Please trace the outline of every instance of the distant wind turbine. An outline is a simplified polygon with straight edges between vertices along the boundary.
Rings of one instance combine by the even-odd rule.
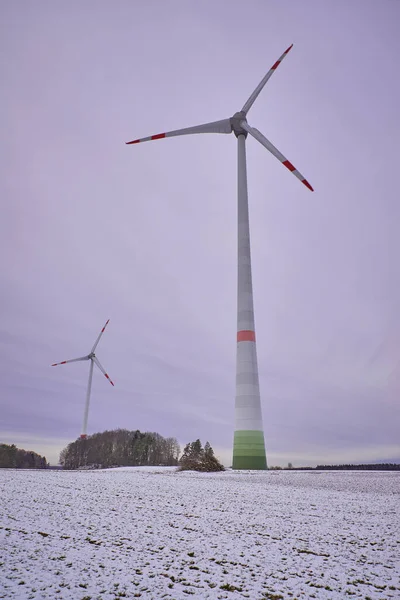
[[[90,366],[85,408],[84,415],[82,432],[80,437],[84,439],[87,437],[87,426],[91,389],[94,363],[114,387],[113,382],[108,375],[96,356],[95,351],[100,340],[109,322],[108,319],[97,338],[89,354],[85,356],[52,364],[51,366],[56,366],[74,362],[90,360]]]
[[[248,124],[247,114],[267,82],[293,46],[293,43],[273,65],[246,102],[241,111],[237,112],[230,118],[183,129],[158,134],[128,142],[130,144],[189,134],[206,133],[234,133],[238,140],[238,282],[236,389],[235,412],[235,427],[232,465],[234,469],[267,469],[260,397],[256,345],[253,299],[249,223],[245,141],[248,133],[268,150],[312,192],[313,189],[306,179],[262,133]]]

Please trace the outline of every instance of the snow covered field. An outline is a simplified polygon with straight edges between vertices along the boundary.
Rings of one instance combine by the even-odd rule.
[[[41,599],[86,599],[145,598],[149,599],[226,598],[275,599],[400,599],[400,474],[383,472],[228,472],[216,474],[178,473],[173,469],[156,468],[77,472],[0,470],[0,598]]]

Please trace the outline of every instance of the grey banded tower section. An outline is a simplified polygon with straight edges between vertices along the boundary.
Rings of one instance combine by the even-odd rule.
[[[313,189],[307,180],[281,152],[256,128],[250,126],[246,116],[262,90],[293,46],[292,44],[271,67],[245,103],[241,111],[235,113],[232,117],[221,120],[156,134],[150,136],[134,139],[126,143],[130,145],[172,137],[203,133],[234,134],[238,139],[238,260],[238,315],[235,420],[233,460],[233,469],[267,469],[261,411],[256,348],[253,302],[247,186],[245,144],[248,133],[274,156],[312,192]]]
[[[237,341],[236,374],[235,423],[232,469],[242,469],[263,470],[267,468],[260,396],[256,346],[251,261],[249,218],[247,184],[245,135],[241,134],[238,138],[238,286],[237,309]]]

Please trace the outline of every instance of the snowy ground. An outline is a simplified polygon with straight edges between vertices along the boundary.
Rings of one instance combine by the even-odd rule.
[[[400,599],[400,474],[380,472],[228,472],[217,474],[177,473],[174,469],[121,469],[87,472],[33,471],[0,470],[0,598],[41,599],[93,599],[140,598],[153,599],[216,598],[285,599],[341,599],[345,598]]]

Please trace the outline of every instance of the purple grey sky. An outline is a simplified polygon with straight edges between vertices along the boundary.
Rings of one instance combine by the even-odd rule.
[[[89,363],[50,368],[50,363],[87,354],[106,319],[111,318],[97,355],[116,384],[113,389],[97,369],[94,374],[88,433],[119,427],[155,431],[185,443],[197,437],[209,441],[226,464],[230,464],[233,432],[236,319],[236,141],[234,136],[206,135],[163,140],[138,146],[124,146],[127,140],[231,116],[244,102],[272,64],[293,41],[294,47],[249,112],[249,123],[263,132],[309,180],[316,190],[313,195],[255,140],[248,139],[248,172],[257,341],[268,464],[400,460],[400,355],[399,200],[398,185],[400,4],[397,0],[203,1],[34,2],[5,0],[1,5],[1,211],[0,440],[42,453],[55,465],[61,448],[80,434]]]

